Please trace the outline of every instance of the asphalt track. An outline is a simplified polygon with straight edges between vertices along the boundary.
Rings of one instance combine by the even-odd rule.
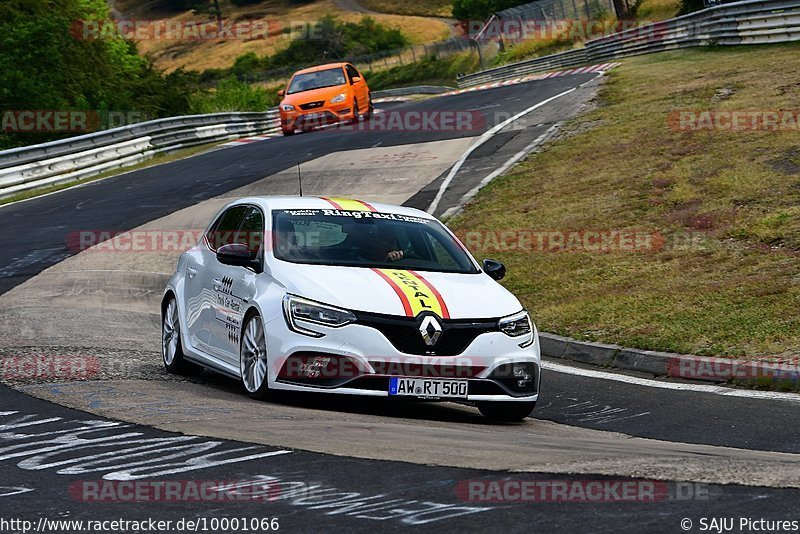
[[[4,475],[2,485],[18,488],[20,492],[0,498],[0,517],[134,518],[148,516],[164,519],[187,517],[281,517],[283,530],[372,530],[385,526],[452,531],[502,528],[511,532],[539,529],[550,531],[679,531],[681,517],[698,521],[701,516],[795,519],[798,490],[779,487],[800,485],[797,460],[789,458],[787,477],[760,487],[703,483],[704,498],[676,499],[668,496],[655,502],[619,503],[532,502],[518,503],[465,502],[456,495],[458,481],[478,479],[571,480],[608,480],[599,468],[552,469],[545,463],[535,467],[536,450],[528,449],[531,460],[520,475],[503,468],[503,438],[533,426],[547,438],[571,428],[607,431],[600,446],[641,437],[666,442],[798,454],[800,446],[796,438],[800,416],[796,403],[725,397],[695,392],[678,392],[549,372],[534,419],[522,425],[494,427],[479,422],[474,412],[448,405],[369,406],[345,400],[293,400],[263,407],[279,420],[298,421],[300,412],[331,420],[331,424],[367,429],[361,436],[376,432],[374,421],[383,417],[399,422],[397,432],[431,434],[431,427],[443,427],[436,436],[444,449],[464,447],[458,439],[449,444],[447,434],[478,440],[487,433],[498,435],[471,465],[493,464],[493,471],[446,467],[457,462],[419,460],[427,455],[399,434],[396,441],[409,447],[378,455],[381,459],[326,454],[323,445],[332,435],[308,436],[306,446],[278,445],[293,452],[171,476],[209,480],[241,480],[261,475],[319,486],[395,502],[369,513],[330,512],[338,508],[319,508],[290,496],[257,503],[88,503],[69,497],[68,487],[77,480],[98,479],[107,472],[58,474],[59,468],[20,459],[34,457],[35,447],[23,447],[24,456],[0,459]],[[107,228],[127,230],[289,169],[295,165],[341,151],[416,144],[475,136],[483,132],[339,132],[331,130],[215,151],[188,159],[123,175],[1,208],[0,222],[5,238],[4,256],[0,259],[0,293],[5,293],[75,253],[65,248],[65,236],[76,230]],[[483,130],[529,106],[590,80],[589,75],[559,78],[413,103],[384,106],[396,110],[474,110],[486,113]],[[505,131],[475,154],[442,202],[445,208],[456,204],[463,194],[512,153],[562,119],[556,105],[518,128]],[[27,414],[68,419],[98,418],[24,395],[0,385],[0,411]],[[235,395],[235,385],[220,377],[204,375],[189,385],[191,391],[207,392],[208,397]],[[417,507],[425,501],[451,507],[454,516],[423,523]],[[210,428],[229,416],[210,412],[205,433],[202,423],[179,430],[186,435],[221,435]],[[151,410],[146,426],[131,427],[146,437],[173,436],[158,429],[159,412]],[[26,444],[38,438],[32,430],[25,438],[0,426],[0,451],[8,444]],[[438,175],[407,203],[422,207],[429,202],[443,177]],[[669,488],[674,494],[682,481],[707,480],[673,464]],[[59,385],[34,385],[23,388],[39,397],[59,399]],[[121,420],[144,422],[118,406],[107,409]],[[687,452],[696,463],[714,454],[693,449]],[[269,452],[278,441],[252,438]],[[227,424],[247,427],[254,421],[232,419]],[[510,453],[524,456],[529,440]],[[52,422],[26,427],[41,432]],[[85,409],[102,414],[102,409],[87,402]],[[243,447],[222,439],[223,447]],[[608,463],[614,463],[614,452],[608,452]],[[764,467],[753,460],[752,470]],[[166,396],[171,383],[164,382]]]
[[[63,244],[69,231],[96,228],[130,229],[206,199],[214,197],[307,161],[338,151],[413,144],[478,135],[495,124],[541,100],[554,96],[596,76],[587,74],[539,81],[534,96],[525,90],[531,83],[428,100],[402,106],[404,111],[475,111],[478,118],[472,131],[355,131],[344,133],[331,130],[288,138],[278,137],[262,142],[210,152],[187,159],[114,177],[32,200],[0,208],[0,225],[6,239],[0,265],[0,294],[70,255]],[[489,94],[491,107],[486,107]],[[401,107],[387,104],[388,108]]]
[[[4,475],[0,495],[0,519],[28,520],[37,525],[39,520],[116,520],[141,521],[150,518],[173,521],[230,518],[278,518],[281,532],[334,531],[373,532],[377,530],[432,532],[482,531],[499,528],[506,532],[676,532],[683,517],[698,522],[700,517],[745,517],[785,520],[800,498],[800,489],[769,490],[753,487],[669,483],[657,486],[653,499],[639,502],[614,502],[616,484],[631,481],[617,477],[506,473],[494,471],[425,466],[413,463],[364,460],[299,451],[171,474],[169,480],[215,483],[218,488],[235,481],[267,484],[266,496],[243,491],[238,500],[221,499],[202,502],[128,502],[129,494],[120,489],[105,493],[85,488],[106,479],[147,481],[167,463],[151,454],[135,466],[126,455],[131,444],[118,443],[71,445],[64,435],[48,434],[106,421],[92,415],[64,408],[2,388],[0,394],[3,411],[19,413],[0,416],[0,460]],[[553,480],[578,487],[599,482],[609,488],[607,502],[474,502],[463,489],[467,481],[525,481],[547,485]],[[164,439],[191,438],[133,425],[80,436],[88,442],[118,433],[135,434],[138,446]],[[243,452],[231,452],[249,445],[221,440],[217,449],[229,452],[227,457],[275,453],[275,448],[259,447]],[[116,502],[97,502],[94,495],[117,496]],[[180,460],[170,465],[173,470],[191,467]],[[96,458],[111,452],[102,462]]]

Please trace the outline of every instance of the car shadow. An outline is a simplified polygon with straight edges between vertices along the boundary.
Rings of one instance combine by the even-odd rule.
[[[493,422],[485,418],[474,406],[444,401],[424,401],[336,394],[274,391],[267,400],[261,401],[249,399],[238,381],[205,369],[198,375],[192,381],[237,395],[252,402],[259,402],[324,411],[374,416],[386,418],[407,419],[436,422],[462,423],[488,426],[525,424],[531,422],[531,417],[520,423]]]

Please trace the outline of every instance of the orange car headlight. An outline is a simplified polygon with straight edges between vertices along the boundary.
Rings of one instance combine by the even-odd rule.
[[[341,93],[333,97],[330,101],[330,103],[335,104],[340,103],[345,101],[346,97],[346,93]]]
[[[282,111],[294,111],[295,109],[295,107],[293,105],[289,104],[281,104],[280,108],[281,108]]]

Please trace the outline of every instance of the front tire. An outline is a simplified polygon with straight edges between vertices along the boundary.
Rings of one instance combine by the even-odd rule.
[[[164,311],[162,318],[162,356],[166,370],[171,373],[176,374],[187,374],[191,369],[191,365],[185,359],[182,347],[181,338],[180,321],[177,303],[175,297],[170,297],[169,301]]]
[[[370,95],[368,109],[364,117],[365,120],[369,120],[373,117],[374,113],[374,107],[371,96]]]
[[[535,401],[531,402],[483,402],[478,404],[478,408],[485,417],[491,420],[501,422],[519,422],[530,416],[536,405]]]
[[[353,117],[352,121],[355,125],[356,124],[360,122],[360,116],[358,106],[358,101],[354,98],[353,105]]]
[[[293,129],[282,129],[282,132],[283,136],[292,136],[295,134],[295,130]]]
[[[268,363],[263,322],[259,314],[255,313],[249,317],[244,325],[242,338],[240,346],[240,372],[242,384],[250,397],[256,399],[264,399],[269,395],[268,380]]]

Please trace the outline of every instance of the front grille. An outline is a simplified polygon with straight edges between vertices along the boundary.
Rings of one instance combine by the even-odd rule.
[[[339,118],[331,112],[326,110],[327,111],[321,112],[324,115],[320,117],[311,118],[307,115],[299,115],[296,120],[296,124],[301,127],[310,128],[319,127],[331,123],[339,121]]]
[[[443,330],[437,342],[431,347],[426,344],[419,330],[420,324],[424,316],[419,316],[415,318],[401,317],[363,312],[356,312],[357,323],[380,331],[392,344],[399,351],[407,354],[418,355],[451,356],[460,354],[481,334],[498,331],[498,319],[456,320],[439,319]]]
[[[455,363],[431,363],[409,362],[399,361],[395,358],[391,358],[387,360],[370,360],[369,363],[376,374],[388,376],[395,376],[429,378],[458,379],[473,378],[487,368],[482,365],[462,365],[458,363],[459,359],[455,360],[448,360]]]
[[[323,106],[324,105],[324,101],[318,101],[316,102],[312,102],[300,105],[301,110],[309,110],[319,108]]]

